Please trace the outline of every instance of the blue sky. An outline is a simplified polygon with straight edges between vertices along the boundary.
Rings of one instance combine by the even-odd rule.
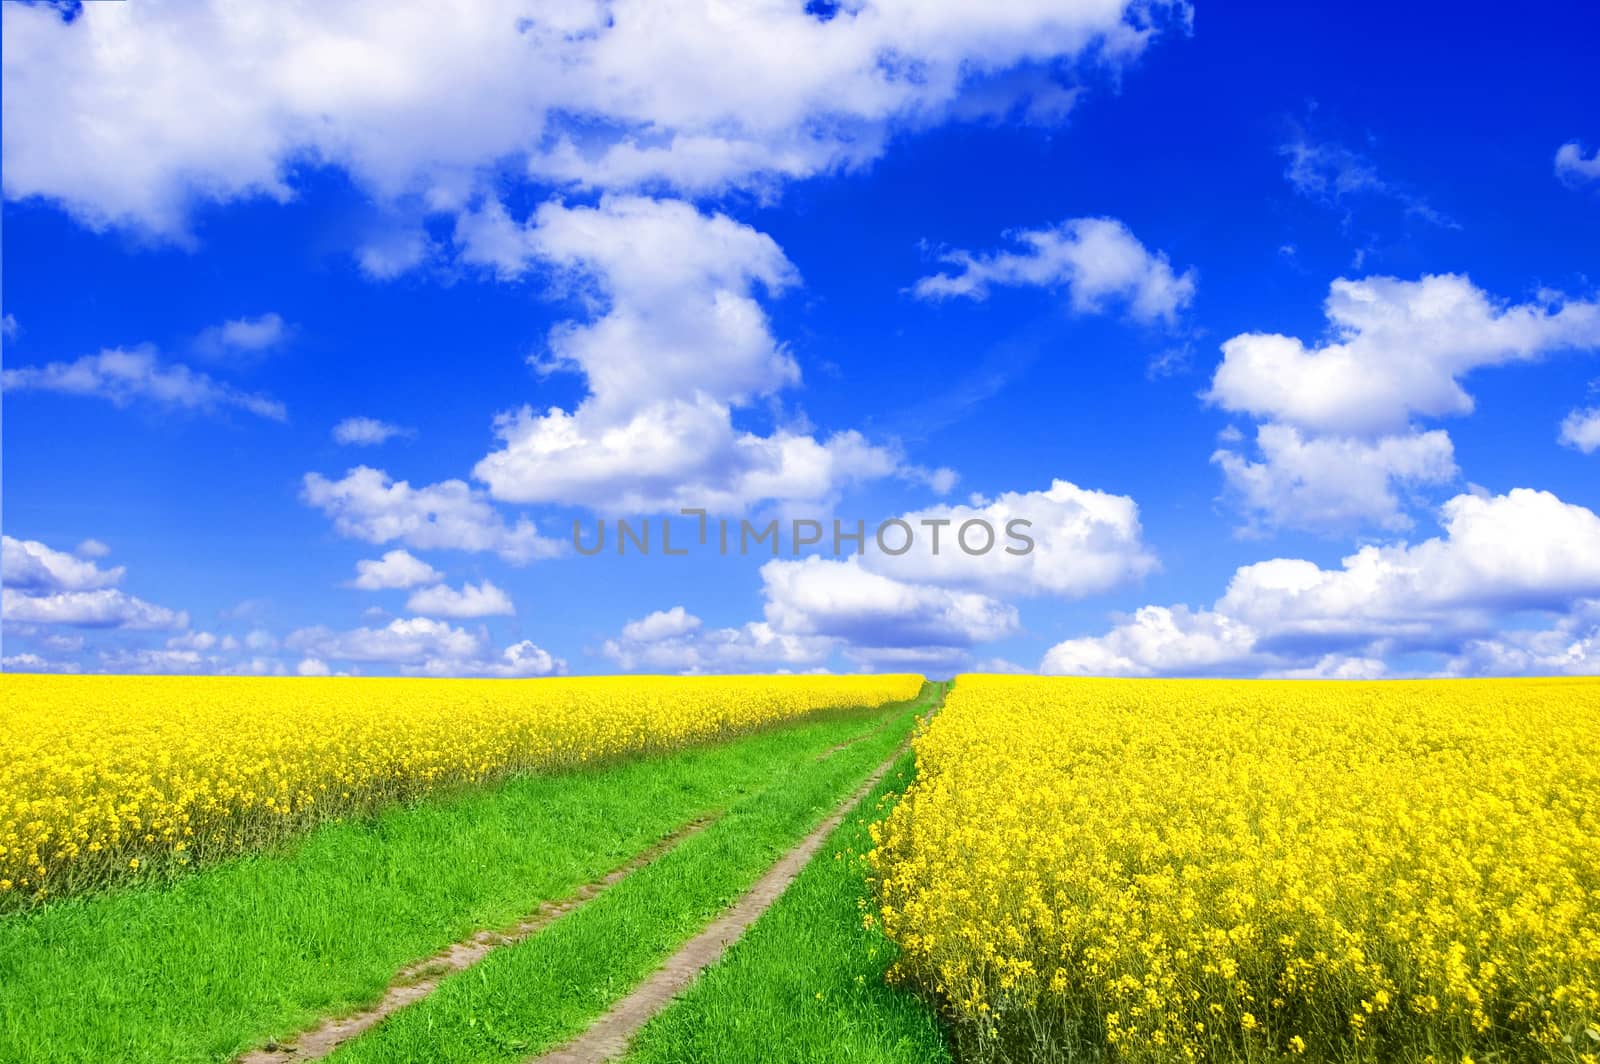
[[[218,5],[133,0],[80,7],[4,4],[4,668],[34,670],[534,675],[625,670],[1012,669],[1101,674],[1360,676],[1600,671],[1600,91],[1581,51],[1600,29],[1588,5],[1550,5],[1517,20],[1451,5],[1184,5],[1153,3],[767,5],[718,14],[693,4],[280,5],[248,16]],[[578,556],[571,524],[670,518],[687,505],[736,521],[1031,520],[1037,548],[1027,557],[880,554]]]

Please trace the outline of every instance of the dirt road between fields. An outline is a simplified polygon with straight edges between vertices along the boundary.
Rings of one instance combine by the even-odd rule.
[[[729,947],[776,901],[822,847],[827,838],[886,775],[907,748],[902,746],[870,775],[865,782],[795,847],[786,853],[733,906],[686,943],[656,971],[597,1020],[582,1035],[563,1046],[528,1059],[533,1064],[596,1064],[622,1056],[636,1033],[694,981],[703,970],[718,961]]]
[[[282,1043],[274,1042],[238,1057],[235,1064],[280,1064],[321,1059],[390,1015],[430,994],[446,976],[472,967],[494,950],[523,940],[597,896],[714,822],[721,813],[694,819],[601,878],[584,885],[560,900],[542,903],[533,913],[513,927],[500,931],[482,931],[400,971],[380,1001],[368,1009],[347,1016],[328,1019],[316,1027]]]

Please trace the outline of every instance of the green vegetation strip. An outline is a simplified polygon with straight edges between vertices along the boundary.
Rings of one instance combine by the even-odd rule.
[[[916,708],[899,711],[891,726],[824,759],[768,763],[769,787],[734,801],[715,823],[579,909],[534,936],[490,955],[473,969],[446,978],[432,996],[396,1014],[326,1059],[341,1064],[376,1061],[393,1062],[517,1061],[560,1044],[580,1032],[731,903],[903,743],[914,722]]]
[[[523,778],[387,811],[367,820],[331,824],[275,851],[232,860],[174,882],[133,887],[118,893],[62,901],[38,911],[0,918],[0,1059],[8,1064],[225,1061],[272,1038],[291,1036],[327,1016],[374,1004],[399,969],[481,929],[511,926],[538,906],[597,879],[692,819],[747,800],[796,767],[825,768],[843,755],[817,763],[818,753],[878,726],[887,712],[908,719],[914,710],[903,706],[888,710],[842,711],[721,744],[567,774]]]
[[[643,1029],[625,1060],[630,1064],[751,1064],[755,1062],[873,1062],[919,1064],[951,1059],[933,1012],[912,994],[886,985],[884,977],[896,950],[876,926],[865,926],[867,887],[863,856],[871,847],[868,824],[886,815],[893,800],[914,778],[914,759],[909,753],[830,837],[821,852],[749,932],[684,995]]]

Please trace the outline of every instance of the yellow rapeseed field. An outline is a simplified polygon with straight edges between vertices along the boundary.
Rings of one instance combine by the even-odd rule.
[[[961,1047],[970,1058],[1019,1060],[1449,1062],[1600,1061],[1600,679],[1365,683],[1083,680],[966,676],[917,744],[919,778],[876,834],[877,918],[903,951],[893,975],[937,999],[952,1021]]]
[[[0,675],[0,910],[113,881],[144,869],[245,850],[302,829],[315,821],[440,788],[717,739],[833,707],[876,705],[913,698],[923,682],[917,676],[637,677],[527,680],[291,679]]]

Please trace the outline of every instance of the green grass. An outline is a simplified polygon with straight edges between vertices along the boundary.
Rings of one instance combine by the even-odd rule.
[[[600,897],[530,938],[494,953],[474,969],[447,978],[431,997],[393,1016],[328,1058],[340,1064],[412,1062],[516,1061],[575,1036],[741,894],[785,851],[794,845],[906,739],[915,713],[901,712],[892,725],[822,760],[791,761],[773,768],[770,788],[735,801],[720,820]]]
[[[914,760],[908,753],[870,796],[834,832],[823,849],[785,893],[716,966],[641,1032],[626,1059],[627,1064],[756,1064],[760,1062],[901,1062],[915,1064],[950,1060],[949,1050],[932,1011],[911,993],[885,985],[884,976],[896,950],[878,929],[863,927],[861,902],[867,895],[866,873],[860,856],[872,847],[867,825],[888,813],[888,803],[914,776]]]
[[[598,878],[699,814],[746,802],[779,778],[816,765],[820,752],[878,726],[887,711],[909,719],[912,709],[843,711],[716,745],[560,775],[526,777],[386,811],[370,819],[330,824],[276,850],[231,860],[179,880],[77,899],[0,919],[0,1060],[8,1064],[215,1061],[377,1000],[396,970],[482,928],[507,926],[539,905]]]

